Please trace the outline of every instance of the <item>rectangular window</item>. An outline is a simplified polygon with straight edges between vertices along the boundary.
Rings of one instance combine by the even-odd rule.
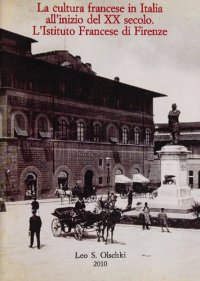
[[[189,186],[192,187],[193,187],[193,179],[194,173],[191,169],[189,172]]]
[[[99,184],[102,184],[103,182],[103,177],[99,177]]]
[[[99,159],[99,167],[102,167],[103,165],[103,160],[101,159]]]
[[[189,172],[189,178],[190,176],[193,177],[193,171],[191,169]]]

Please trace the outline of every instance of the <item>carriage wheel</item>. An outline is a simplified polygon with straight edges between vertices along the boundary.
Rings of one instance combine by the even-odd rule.
[[[91,202],[90,201],[90,197],[86,197],[84,201],[87,203]]]
[[[78,224],[75,226],[74,233],[75,237],[77,240],[81,240],[82,238],[83,233],[83,229],[80,224]]]
[[[51,225],[51,229],[53,234],[55,237],[59,237],[61,233],[61,224],[58,218],[54,218],[52,221]]]
[[[95,195],[91,195],[90,198],[91,202],[96,202],[97,198],[97,196]]]
[[[126,198],[127,194],[123,192],[121,194],[120,192],[120,196],[122,199]]]

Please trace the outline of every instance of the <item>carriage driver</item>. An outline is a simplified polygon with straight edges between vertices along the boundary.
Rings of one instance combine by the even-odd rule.
[[[76,214],[81,216],[84,221],[85,219],[85,207],[86,207],[82,196],[79,195],[78,200],[75,204],[75,210]]]
[[[71,209],[70,212],[69,217],[70,215],[70,220],[68,220],[68,233],[71,232],[72,226],[73,228],[74,219],[76,215],[75,211],[73,210],[75,209]]]
[[[115,204],[117,200],[117,196],[113,193],[111,193],[108,197],[105,203],[104,204],[104,210],[106,210],[108,212],[112,211],[115,207]]]

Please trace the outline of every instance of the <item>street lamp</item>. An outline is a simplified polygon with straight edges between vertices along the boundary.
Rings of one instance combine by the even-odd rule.
[[[7,196],[7,192],[9,188],[10,184],[9,178],[10,176],[10,170],[7,168],[5,168],[5,196]]]
[[[105,160],[106,160],[107,174],[107,186],[109,192],[110,184],[110,168],[111,160],[113,160],[109,157],[106,157]]]

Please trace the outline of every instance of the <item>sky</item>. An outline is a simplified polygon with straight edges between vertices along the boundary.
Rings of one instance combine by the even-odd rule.
[[[181,112],[180,118],[180,122],[200,122],[200,100],[199,87],[200,81],[199,77],[200,69],[200,38],[199,34],[200,26],[200,1],[196,0],[159,0],[155,1],[147,0],[92,0],[71,0],[67,1],[61,0],[0,0],[1,5],[0,10],[0,26],[5,29],[34,39],[39,42],[32,45],[32,52],[35,53],[65,49],[74,55],[80,55],[83,63],[90,62],[97,75],[111,79],[118,76],[121,82],[125,83],[167,95],[167,97],[157,98],[154,99],[154,120],[156,123],[167,122],[167,116],[172,103],[176,103],[178,108]],[[73,36],[55,36],[33,35],[33,26],[45,25],[45,20],[51,12],[52,6],[65,4],[75,6],[79,5],[84,7],[86,13],[60,13],[62,16],[71,15],[72,18],[76,14],[86,20],[88,3],[92,3],[93,6],[124,6],[126,11],[129,3],[137,8],[135,13],[124,13],[120,14],[120,24],[100,25],[91,25],[86,27],[91,28],[118,28],[120,32],[124,26],[122,22],[125,17],[134,18],[142,18],[144,13],[139,13],[140,3],[150,6],[154,2],[158,7],[162,7],[163,13],[148,13],[145,17],[150,17],[155,24],[143,25],[144,28],[155,29],[168,29],[168,36],[135,36],[132,34],[128,36],[81,36],[77,34]],[[37,12],[37,2],[41,3],[41,8],[48,4],[50,13]],[[58,25],[59,28],[74,28],[78,34],[78,25]],[[134,26],[132,23],[131,32],[133,33]],[[101,21],[103,22],[104,17],[101,13]]]

